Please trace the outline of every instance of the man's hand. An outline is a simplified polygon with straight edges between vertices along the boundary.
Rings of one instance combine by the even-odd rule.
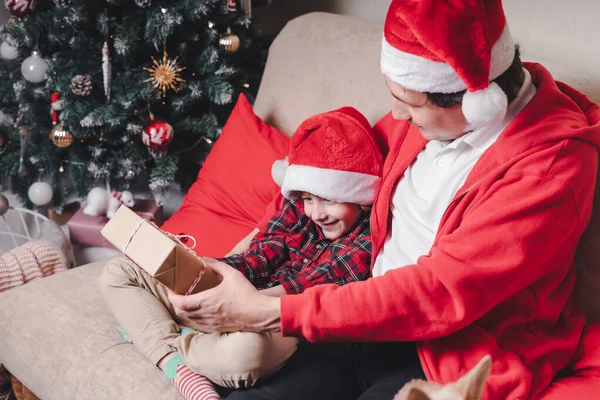
[[[188,318],[198,324],[203,332],[225,332],[248,331],[258,332],[279,331],[280,311],[279,298],[261,294],[246,278],[243,274],[225,263],[210,259],[204,259],[211,268],[222,277],[221,283],[214,288],[192,295],[184,296],[169,292],[169,298],[179,316]]]

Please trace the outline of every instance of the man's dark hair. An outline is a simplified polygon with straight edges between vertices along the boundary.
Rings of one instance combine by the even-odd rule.
[[[520,51],[518,45],[515,48],[515,55],[511,66],[502,74],[492,81],[496,82],[507,96],[509,105],[515,98],[524,81],[524,74],[522,64],[520,57]],[[448,93],[426,93],[429,102],[438,107],[443,108],[449,108],[458,105],[462,103],[463,96],[466,91],[460,91],[462,92]]]

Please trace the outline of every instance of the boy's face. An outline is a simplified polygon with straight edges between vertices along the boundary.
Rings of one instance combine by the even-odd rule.
[[[362,211],[359,205],[350,203],[339,203],[323,199],[308,193],[301,193],[301,197],[303,201],[305,214],[315,222],[321,229],[324,235],[327,239],[334,240],[338,239],[345,235],[361,217]]]

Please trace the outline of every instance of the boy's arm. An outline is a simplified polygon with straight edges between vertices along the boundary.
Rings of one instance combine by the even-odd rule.
[[[254,228],[251,232],[233,247],[225,256],[226,257],[230,256],[234,254],[238,254],[243,253],[249,250],[249,248],[251,241],[260,230],[258,228]]]
[[[278,214],[281,210],[284,203],[284,199],[280,192],[278,192],[273,199],[265,209],[265,214],[262,219],[258,221],[256,227],[245,237],[232,248],[226,255],[226,257],[235,254],[240,254],[248,251],[250,243],[254,236],[262,230],[265,230],[273,216]]]
[[[261,290],[260,291],[261,294],[267,295],[273,297],[280,297],[287,294],[285,289],[280,285]]]
[[[345,247],[337,251],[331,253],[331,257],[324,262],[306,267],[301,271],[297,273],[286,271],[288,275],[280,281],[282,286],[288,294],[292,294],[301,293],[310,287],[323,284],[331,283],[339,285],[343,285],[352,282],[361,281],[366,279],[371,276],[370,263],[372,247],[372,242],[367,220],[365,230]]]
[[[248,250],[241,254],[233,254],[219,260],[228,264],[242,272],[247,278],[251,282],[255,285],[259,285],[268,282],[273,270],[287,260],[289,256],[287,247],[286,240],[292,227],[296,224],[300,216],[297,209],[292,201],[286,199],[285,203],[281,210],[270,220],[265,230],[258,232],[250,242]]]

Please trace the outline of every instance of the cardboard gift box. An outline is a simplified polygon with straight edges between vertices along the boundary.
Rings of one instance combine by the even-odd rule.
[[[166,287],[178,294],[193,294],[218,285],[220,280],[218,275],[209,267],[192,251],[171,235],[166,233],[125,206],[121,206],[101,231],[102,235],[129,258]]]
[[[71,218],[67,221],[71,242],[74,244],[93,247],[104,247],[113,248],[112,244],[102,236],[101,231],[103,227],[107,224],[109,220],[105,215],[97,216],[90,216],[83,213],[83,209],[79,208]],[[135,212],[141,217],[157,224],[162,224],[162,207],[157,205],[155,201],[148,199],[135,199],[136,203],[132,209]]]

